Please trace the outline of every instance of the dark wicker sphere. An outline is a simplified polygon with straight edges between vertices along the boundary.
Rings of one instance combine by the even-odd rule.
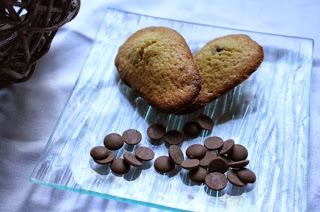
[[[37,62],[40,58],[48,52],[51,42],[57,31],[61,26],[70,21],[77,15],[80,8],[80,0],[0,0],[0,82],[5,82],[14,83],[23,82],[29,79],[33,73]]]

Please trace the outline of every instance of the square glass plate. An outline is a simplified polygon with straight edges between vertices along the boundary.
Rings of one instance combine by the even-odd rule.
[[[309,101],[313,46],[313,40],[309,39],[252,32],[163,19],[109,9],[106,14],[90,54],[68,101],[50,138],[48,143],[30,177],[31,182],[135,204],[140,204],[168,210],[211,211],[218,209],[253,211],[305,211],[307,207],[307,186],[309,130]],[[218,99],[200,111],[185,116],[163,114],[156,111],[121,82],[114,65],[114,61],[119,47],[133,32],[149,26],[164,26],[176,29],[185,39],[193,53],[214,38],[230,34],[245,33],[264,47],[265,58],[260,68],[247,80],[224,96]],[[257,181],[242,188],[233,186],[229,182],[225,189],[219,192],[208,189],[204,184],[193,183],[188,177],[188,172],[177,166],[170,174],[161,175],[154,170],[153,163],[155,159],[139,168],[132,168],[128,174],[117,176],[112,173],[108,165],[102,166],[96,165],[92,160],[89,153],[94,146],[103,145],[104,136],[112,132],[121,134],[124,130],[132,128],[141,131],[143,138],[139,145],[152,147],[156,158],[162,155],[168,155],[167,148],[163,141],[155,142],[148,139],[146,132],[148,126],[154,123],[163,123],[169,130],[176,129],[182,131],[183,124],[194,119],[200,114],[206,114],[214,120],[215,127],[210,131],[202,131],[201,135],[194,139],[186,139],[180,147],[184,152],[190,144],[201,143],[209,136],[219,136],[225,140],[231,138],[248,148],[250,164],[247,166],[256,173]],[[121,157],[124,152],[129,151],[133,152],[135,148],[126,145],[116,153],[116,157]]]

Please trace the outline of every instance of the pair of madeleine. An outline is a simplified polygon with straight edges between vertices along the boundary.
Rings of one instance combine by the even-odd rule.
[[[156,109],[165,113],[184,114],[193,112],[205,106],[214,100],[225,94],[233,88],[248,78],[252,73],[258,69],[264,58],[263,48],[248,36],[243,34],[229,35],[215,39],[211,41],[193,55],[183,37],[177,31],[164,27],[150,27],[142,29],[131,35],[119,49],[115,62],[120,77],[124,83],[130,87]]]

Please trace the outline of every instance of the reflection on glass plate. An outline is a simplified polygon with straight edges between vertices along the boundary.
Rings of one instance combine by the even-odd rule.
[[[267,34],[161,19],[109,9],[106,14],[90,55],[50,139],[30,178],[32,182],[59,188],[117,200],[171,210],[211,211],[218,209],[257,211],[262,210],[303,211],[307,209],[307,176],[308,164],[310,76],[312,63],[313,41],[308,39]],[[228,34],[245,33],[264,47],[265,58],[260,68],[246,81],[202,110],[185,116],[163,114],[156,111],[121,82],[114,65],[114,60],[119,47],[133,32],[148,26],[166,26],[176,30],[185,38],[193,53],[214,38]],[[200,114],[205,114],[213,118],[215,126],[212,131],[204,131],[198,138],[185,140],[181,147],[183,151],[191,144],[202,143],[207,136],[219,136],[225,140],[231,138],[248,148],[250,164],[247,166],[257,174],[257,182],[240,189],[230,184],[223,190],[219,192],[212,191],[202,184],[195,184],[187,177],[187,172],[178,167],[168,175],[160,175],[154,170],[153,161],[146,163],[140,168],[132,168],[128,174],[117,176],[110,171],[109,166],[98,166],[91,160],[89,152],[92,147],[103,144],[103,139],[106,134],[113,132],[121,134],[127,129],[137,129],[142,133],[143,139],[140,145],[147,146],[153,149],[156,157],[169,154],[166,146],[163,142],[155,143],[149,140],[146,134],[147,127],[153,123],[161,123],[167,126],[167,130],[176,129],[181,131],[183,124],[196,118]],[[126,146],[115,153],[117,158],[127,151],[135,151],[130,147]]]

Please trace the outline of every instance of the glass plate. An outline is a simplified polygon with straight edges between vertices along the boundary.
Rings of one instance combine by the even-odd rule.
[[[305,211],[307,207],[307,187],[309,128],[309,101],[313,46],[313,40],[309,39],[252,32],[157,18],[110,9],[105,16],[91,52],[59,120],[30,178],[31,182],[125,202],[138,204],[171,210],[210,211],[217,209],[256,211]],[[265,58],[260,68],[246,81],[202,110],[191,114],[182,116],[163,114],[156,111],[121,82],[113,63],[119,47],[133,32],[149,26],[165,26],[175,29],[185,38],[193,53],[214,38],[228,34],[245,33],[264,47]],[[202,143],[207,136],[219,136],[225,140],[231,138],[248,148],[250,164],[247,166],[256,173],[257,181],[242,188],[232,186],[229,182],[225,189],[219,192],[208,189],[205,185],[193,183],[188,177],[186,171],[177,166],[171,173],[164,175],[158,174],[153,167],[154,160],[144,164],[142,168],[132,168],[128,174],[117,176],[110,171],[109,166],[100,166],[95,164],[90,157],[89,152],[92,147],[103,144],[103,139],[106,134],[113,132],[121,134],[124,130],[132,128],[141,131],[143,138],[140,144],[154,149],[155,157],[168,154],[167,146],[163,142],[157,143],[149,140],[146,134],[147,127],[153,123],[161,123],[167,126],[167,130],[176,129],[181,131],[183,124],[196,118],[200,114],[205,114],[213,118],[215,126],[212,131],[205,131],[196,139],[187,139],[181,146],[183,152],[191,144]],[[121,157],[125,151],[134,151],[135,147],[125,146],[116,153],[116,157]]]

